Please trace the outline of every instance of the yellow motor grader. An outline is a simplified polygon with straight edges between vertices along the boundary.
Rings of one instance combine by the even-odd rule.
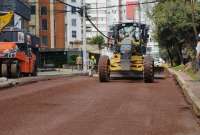
[[[148,33],[149,29],[147,25],[135,22],[130,22],[132,23],[125,23],[117,24],[112,27],[111,32],[110,34],[113,41],[113,43],[109,42],[110,43],[108,49],[110,55],[102,55],[99,60],[98,66],[99,76],[99,81],[102,82],[107,82],[110,80],[110,76],[113,74],[119,74],[125,77],[130,76],[136,77],[141,76],[143,77],[145,83],[152,83],[154,80],[154,63],[153,58],[149,55],[146,54],[146,47],[148,39]]]

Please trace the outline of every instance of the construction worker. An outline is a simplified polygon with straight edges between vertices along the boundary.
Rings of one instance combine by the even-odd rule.
[[[82,57],[79,55],[76,59],[77,70],[81,71],[79,70],[81,70],[82,62]]]
[[[89,76],[92,76],[95,71],[96,65],[96,60],[94,56],[91,56],[90,60],[89,61],[89,67],[90,71],[89,69],[90,73],[89,71]]]
[[[96,60],[94,56],[91,56],[89,66],[90,64],[90,68],[95,68],[96,64]]]

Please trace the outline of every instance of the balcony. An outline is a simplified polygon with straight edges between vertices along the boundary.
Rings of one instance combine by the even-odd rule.
[[[22,19],[29,20],[30,20],[31,11],[29,5],[21,0],[2,0],[0,3],[0,11],[14,11],[14,12],[22,17],[24,18]]]

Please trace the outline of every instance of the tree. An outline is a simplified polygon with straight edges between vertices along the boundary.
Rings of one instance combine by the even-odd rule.
[[[192,7],[191,4],[187,4],[188,2],[184,0],[163,0],[157,4],[154,8],[153,11],[150,16],[152,19],[155,25],[155,32],[156,38],[160,44],[160,48],[165,48],[168,53],[169,58],[172,65],[174,64],[172,63],[179,64],[183,63],[182,51],[183,47],[188,47],[186,48],[194,49],[194,48],[196,44],[196,34],[200,29],[200,7],[199,3],[194,3],[194,1]],[[194,12],[194,8],[195,10],[195,15]],[[193,16],[192,18],[190,17]]]
[[[103,37],[98,35],[94,37],[90,40],[90,44],[94,44],[98,45],[99,50],[101,50],[103,45],[105,44],[105,41]]]

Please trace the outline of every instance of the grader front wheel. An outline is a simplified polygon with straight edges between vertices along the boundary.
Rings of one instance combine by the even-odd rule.
[[[99,81],[102,82],[108,82],[110,79],[110,61],[108,56],[101,56],[99,60],[98,68],[99,72]]]
[[[154,79],[154,63],[153,58],[152,58],[149,56],[145,56],[144,59],[144,75],[143,73],[144,77],[144,82],[147,83],[153,83]]]

